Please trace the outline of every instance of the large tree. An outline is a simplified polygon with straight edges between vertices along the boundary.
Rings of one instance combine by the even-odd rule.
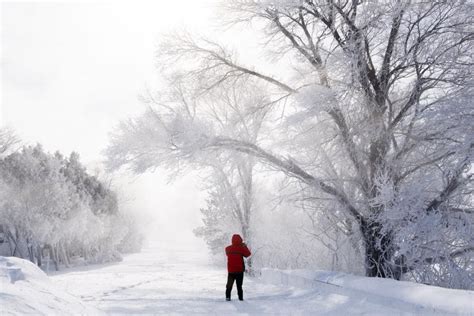
[[[154,118],[149,115],[123,124],[113,139],[109,152],[111,166],[132,163],[136,170],[185,160],[192,154],[221,151],[231,151],[250,155],[306,185],[313,199],[331,201],[323,211],[330,216],[335,213],[347,230],[360,235],[364,246],[366,275],[399,278],[402,274],[426,265],[448,263],[470,269],[473,248],[471,183],[474,124],[472,100],[472,50],[473,37],[472,4],[468,1],[398,1],[390,2],[335,0],[283,1],[233,1],[225,4],[234,22],[263,21],[267,41],[263,47],[281,59],[278,65],[289,65],[279,75],[260,72],[257,67],[240,64],[235,56],[222,46],[208,40],[195,40],[186,36],[177,37],[162,47],[160,61],[180,74],[170,81],[170,86],[195,81],[202,93],[239,81],[248,81],[251,86],[255,80],[267,83],[272,101],[265,106],[280,114],[282,119],[274,121],[272,138],[251,141],[233,138],[217,127],[218,123],[195,116],[183,123],[183,116],[175,111],[160,112]]]

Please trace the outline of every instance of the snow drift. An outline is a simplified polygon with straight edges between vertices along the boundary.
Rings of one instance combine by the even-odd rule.
[[[66,315],[71,313],[93,315],[101,314],[101,312],[87,305],[75,297],[58,288],[51,282],[46,274],[34,264],[26,260],[14,257],[4,257],[0,256],[0,303],[2,315],[35,314],[42,314],[46,315],[61,314]]]
[[[443,311],[447,313],[474,315],[474,291],[449,289],[402,281],[397,281],[389,279],[361,277],[338,272],[301,270],[292,270],[262,269],[261,274],[262,281],[266,283],[304,288],[315,288],[325,284],[366,293],[371,296],[375,295],[416,305],[426,308]]]

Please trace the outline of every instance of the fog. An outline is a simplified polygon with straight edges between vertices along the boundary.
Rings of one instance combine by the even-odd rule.
[[[133,1],[116,3],[112,2],[7,2],[1,4],[2,92],[0,120],[2,125],[11,127],[26,144],[41,143],[46,150],[53,152],[57,150],[67,155],[72,151],[79,152],[82,162],[93,171],[104,158],[102,153],[108,142],[108,134],[119,121],[140,113],[145,107],[137,98],[142,91],[156,82],[155,54],[156,44],[164,34],[178,28],[207,30],[212,28],[209,17],[216,13],[210,8],[211,1],[188,1],[181,2]],[[128,177],[119,174],[115,175],[114,181],[124,193],[125,207],[143,214],[142,218],[147,218],[149,232],[156,239],[167,240],[179,238],[188,241],[196,241],[191,230],[200,224],[199,207],[203,198],[199,191],[199,180],[193,175],[188,175],[173,183],[168,183],[168,175],[161,170],[136,177]]]

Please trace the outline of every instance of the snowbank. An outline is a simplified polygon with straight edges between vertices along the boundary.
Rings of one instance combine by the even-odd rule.
[[[44,272],[31,262],[26,260],[14,257],[0,257],[0,314],[5,315],[33,314],[54,315],[67,315],[74,311],[74,314],[79,314],[96,315],[103,313],[87,305],[75,297],[58,288],[52,283]]]
[[[424,307],[451,313],[474,315],[474,291],[449,289],[408,282],[377,278],[372,278],[350,275],[344,273],[323,271],[292,270],[262,269],[261,280],[267,283],[304,288],[315,288],[324,284],[362,292],[372,295],[376,295],[388,298],[399,300]]]

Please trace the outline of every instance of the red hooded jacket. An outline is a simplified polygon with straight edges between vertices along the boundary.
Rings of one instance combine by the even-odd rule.
[[[226,253],[227,257],[227,268],[229,273],[233,273],[244,272],[245,268],[243,257],[250,257],[251,253],[247,246],[243,242],[241,236],[235,233],[232,237],[232,245],[225,248]]]

